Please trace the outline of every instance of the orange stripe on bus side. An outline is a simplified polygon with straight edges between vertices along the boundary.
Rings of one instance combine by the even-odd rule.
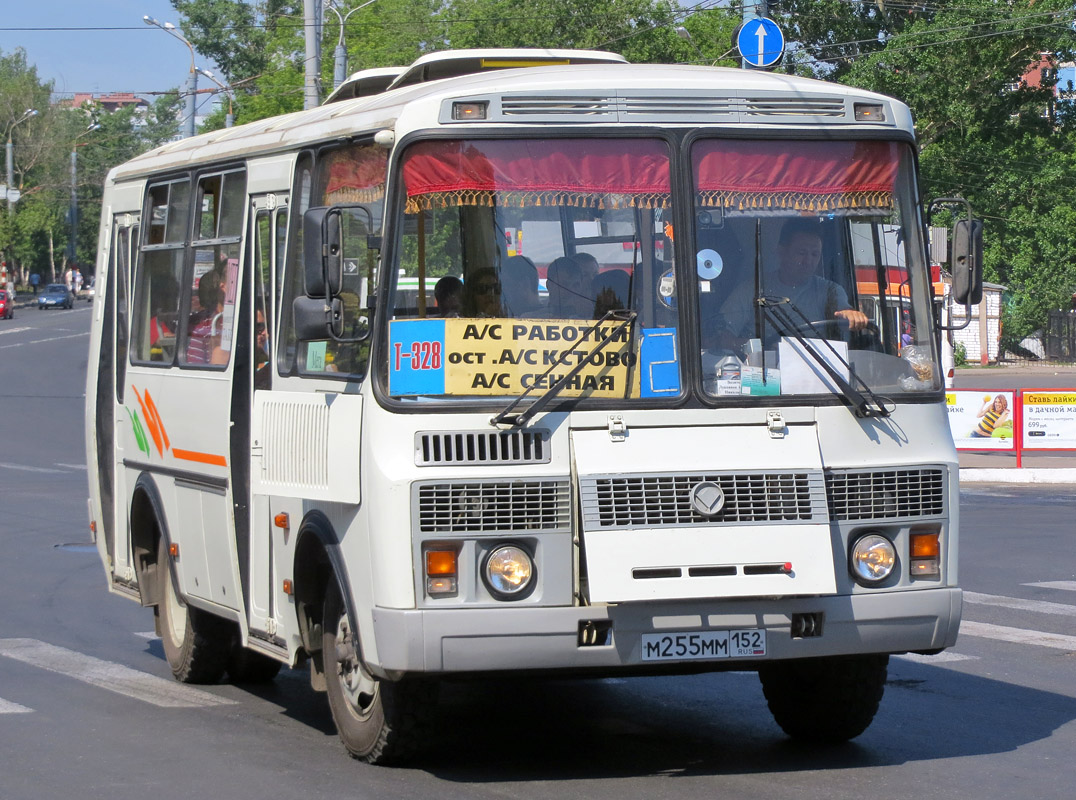
[[[227,462],[224,456],[193,451],[183,450],[172,447],[172,452],[173,456],[180,459],[205,464],[214,465],[223,467],[227,467]]]

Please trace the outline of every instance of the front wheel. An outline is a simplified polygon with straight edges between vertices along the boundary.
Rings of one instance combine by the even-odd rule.
[[[420,745],[423,731],[428,725],[436,698],[436,687],[430,682],[414,680],[390,681],[374,677],[363,662],[361,651],[345,610],[340,590],[334,580],[328,588],[324,605],[322,653],[330,710],[344,746],[353,757],[372,764],[384,764],[402,761],[414,754]]]
[[[863,733],[874,718],[883,695],[887,674],[888,655],[869,655],[834,657],[773,662],[760,668],[759,675],[769,708],[776,722],[792,738],[829,744],[845,742]]]
[[[206,684],[217,682],[224,673],[232,648],[232,633],[228,622],[181,603],[171,572],[167,543],[162,541],[158,549],[157,567],[159,595],[156,609],[164,653],[175,678],[183,683]]]

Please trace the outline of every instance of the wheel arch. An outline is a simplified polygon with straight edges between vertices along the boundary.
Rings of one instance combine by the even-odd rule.
[[[143,472],[138,477],[133,488],[129,519],[131,544],[141,605],[146,608],[155,605],[160,593],[157,559],[159,547],[167,547],[170,540],[164,507],[158,486],[150,474]]]
[[[331,522],[323,512],[315,510],[306,514],[298,530],[293,566],[293,595],[295,599],[298,625],[304,648],[313,658],[316,670],[321,673],[320,658],[324,601],[330,580],[335,580],[343,597],[346,612],[354,630],[357,617],[347,572],[339,546],[339,540]]]

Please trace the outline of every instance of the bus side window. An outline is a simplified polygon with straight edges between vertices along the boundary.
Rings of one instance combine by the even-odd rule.
[[[175,340],[179,318],[180,285],[183,277],[189,209],[189,180],[184,179],[149,186],[147,202],[147,222],[142,229],[144,237],[133,281],[134,303],[132,310],[132,324],[131,359],[133,363],[152,363],[172,365],[175,353]]]

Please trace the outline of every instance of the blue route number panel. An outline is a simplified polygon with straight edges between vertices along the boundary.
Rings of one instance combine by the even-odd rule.
[[[769,67],[779,62],[784,52],[785,40],[782,32],[776,23],[771,19],[763,17],[750,20],[742,25],[737,35],[736,44],[744,61],[755,67]]]

